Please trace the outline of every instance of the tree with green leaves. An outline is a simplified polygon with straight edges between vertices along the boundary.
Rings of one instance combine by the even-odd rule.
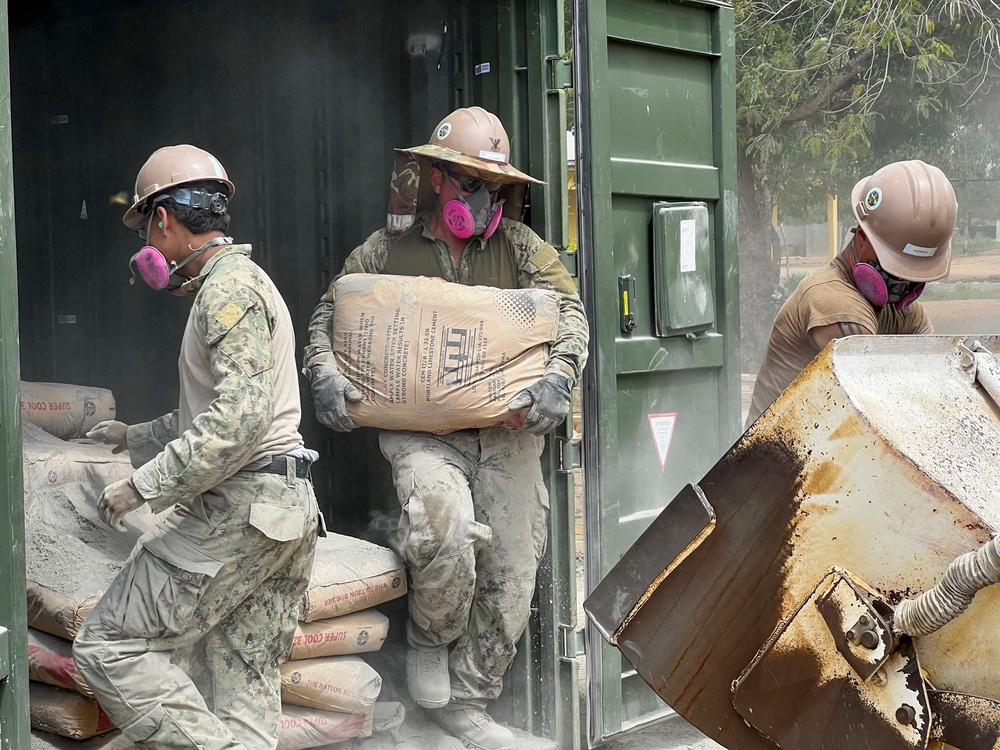
[[[734,0],[737,24],[738,168],[739,234],[743,369],[753,373],[759,366],[777,307],[772,298],[778,279],[778,260],[772,257],[772,204],[812,205],[829,193],[847,197],[852,184],[886,162],[901,158],[922,158],[947,170],[962,161],[967,172],[976,161],[963,152],[965,136],[978,135],[981,146],[997,136],[993,122],[976,122],[982,107],[988,106],[990,84],[1000,70],[1000,0],[746,0]],[[997,150],[981,157],[977,169],[995,171],[1000,165],[991,161]]]

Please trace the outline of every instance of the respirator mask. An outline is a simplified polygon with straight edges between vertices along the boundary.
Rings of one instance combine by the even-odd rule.
[[[885,271],[877,261],[871,262],[860,262],[855,264],[852,271],[855,285],[864,297],[874,306],[879,308],[891,303],[897,310],[905,310],[922,294],[926,283],[900,279]]]
[[[459,239],[468,239],[474,236],[482,236],[484,240],[492,236],[500,224],[504,200],[495,201],[494,197],[502,185],[497,182],[488,182],[480,178],[464,174],[453,173],[445,165],[437,164],[439,168],[454,185],[457,198],[447,202],[443,210],[443,218],[450,231]]]
[[[197,249],[188,244],[193,253],[179,263],[175,261],[168,262],[158,249],[150,245],[146,245],[130,258],[130,285],[134,285],[137,274],[152,289],[158,291],[165,289],[176,296],[186,296],[181,286],[187,280],[176,272],[214,246],[233,244],[232,237],[218,237],[209,240]],[[228,197],[222,193],[208,193],[201,191],[179,188],[168,192],[165,196],[171,197],[178,203],[196,208],[205,208],[215,215],[224,215],[228,207]],[[149,218],[145,227],[136,230],[141,240],[147,242],[158,201],[154,200],[150,205]]]

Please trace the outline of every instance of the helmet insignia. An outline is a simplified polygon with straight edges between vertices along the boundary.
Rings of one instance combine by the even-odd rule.
[[[864,204],[869,211],[877,209],[881,202],[882,198],[882,191],[876,187],[869,190],[864,200]]]

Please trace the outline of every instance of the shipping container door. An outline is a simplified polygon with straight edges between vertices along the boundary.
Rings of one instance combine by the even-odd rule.
[[[23,507],[20,422],[17,284],[14,232],[12,148],[10,120],[10,89],[7,11],[5,0],[0,0],[0,749],[5,750],[20,750],[28,747],[29,731],[26,650],[26,605],[25,601]]]
[[[732,7],[720,3],[653,0],[576,0],[574,70],[576,94],[581,285],[592,323],[592,356],[584,381],[584,439],[586,587],[588,594],[684,484],[701,477],[739,434],[738,305],[736,262],[734,28]],[[589,733],[592,745],[668,715],[669,710],[615,651],[590,627],[587,634]]]
[[[561,252],[566,246],[566,89],[562,84],[567,66],[565,55],[563,0],[500,0],[495,4],[482,3],[470,5],[466,28],[457,31],[465,41],[458,52],[455,106],[481,105],[497,113],[511,137],[511,162],[547,184],[531,186],[524,221]],[[542,460],[550,496],[550,531],[528,629],[518,647],[516,659],[505,679],[496,714],[540,736],[552,739],[561,750],[576,750],[580,741],[578,672],[573,635],[577,631],[572,463],[572,425],[570,420],[548,438]]]

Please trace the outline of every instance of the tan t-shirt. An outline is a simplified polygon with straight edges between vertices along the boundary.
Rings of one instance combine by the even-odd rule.
[[[804,278],[778,312],[768,344],[766,355],[757,376],[747,423],[754,421],[778,396],[812,360],[819,352],[810,334],[812,329],[836,323],[856,323],[877,334],[930,334],[934,330],[920,302],[914,302],[904,311],[897,310],[892,304],[879,309],[872,306],[854,285],[848,262],[843,255],[839,255],[827,265]]]

